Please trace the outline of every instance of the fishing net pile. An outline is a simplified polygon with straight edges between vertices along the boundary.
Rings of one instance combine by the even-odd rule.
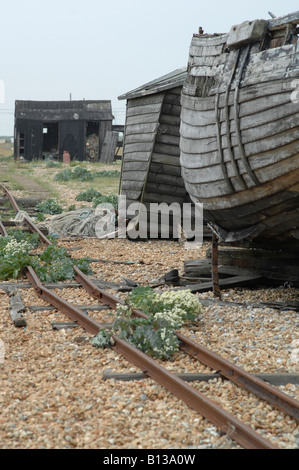
[[[61,237],[96,237],[101,238],[115,230],[115,213],[107,209],[91,208],[81,209],[63,213],[49,217],[39,225],[39,228],[46,228],[50,235]]]

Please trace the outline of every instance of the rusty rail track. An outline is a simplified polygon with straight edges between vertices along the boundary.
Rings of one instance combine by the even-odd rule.
[[[167,370],[145,354],[127,342],[114,335],[112,348],[121,354],[129,361],[138,367],[147,375],[159,383],[181,399],[187,404],[216,425],[245,448],[256,449],[276,449],[277,447],[241,421],[228,413],[182,380]],[[252,375],[184,336],[176,333],[181,343],[181,349],[201,362],[218,371],[221,375],[260,397],[299,421],[299,402],[273,387],[262,380]],[[90,333],[96,335],[103,326],[91,318],[82,311],[46,288],[39,279],[32,267],[28,266],[26,274],[29,281],[39,296],[72,319]],[[125,303],[122,300],[100,289],[83,273],[76,267],[74,267],[76,281],[90,294],[102,303],[114,309],[118,303]],[[34,233],[39,233],[42,243],[49,246],[51,243],[28,218],[24,216],[25,223]],[[9,199],[16,212],[20,211],[13,197],[5,187],[1,185],[2,189]],[[131,310],[135,316],[147,318],[146,314],[135,308]]]

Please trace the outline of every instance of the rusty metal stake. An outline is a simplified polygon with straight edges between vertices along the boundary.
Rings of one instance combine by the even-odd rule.
[[[221,293],[219,283],[218,259],[218,237],[213,231],[212,236],[212,273],[213,291],[214,297],[221,299]]]

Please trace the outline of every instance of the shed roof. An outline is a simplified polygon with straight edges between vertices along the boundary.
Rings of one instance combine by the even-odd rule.
[[[186,77],[187,71],[187,67],[182,67],[145,84],[118,97],[119,100],[136,98],[139,97],[157,93],[168,89],[183,85]]]
[[[22,119],[34,119],[48,121],[53,121],[65,119],[70,120],[75,120],[79,119],[88,120],[113,120],[111,101],[109,100],[86,100],[52,101],[35,101],[15,100],[15,118]]]

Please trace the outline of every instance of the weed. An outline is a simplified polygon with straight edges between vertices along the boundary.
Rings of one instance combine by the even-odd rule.
[[[163,360],[170,359],[173,354],[179,350],[179,342],[175,330],[179,328],[187,321],[195,320],[198,315],[202,313],[202,307],[198,300],[189,290],[177,292],[166,292],[161,295],[157,294],[150,287],[137,287],[128,297],[125,305],[117,304],[115,321],[112,324],[112,329],[109,333],[102,329],[99,331],[98,335],[93,338],[92,343],[94,347],[109,347],[112,341],[112,336],[116,334],[147,354],[153,357],[157,357]],[[133,318],[132,313],[133,306],[147,313],[147,318]]]
[[[36,208],[40,213],[53,215],[54,214],[59,214],[63,212],[62,208],[56,199],[51,198],[36,205]]]

